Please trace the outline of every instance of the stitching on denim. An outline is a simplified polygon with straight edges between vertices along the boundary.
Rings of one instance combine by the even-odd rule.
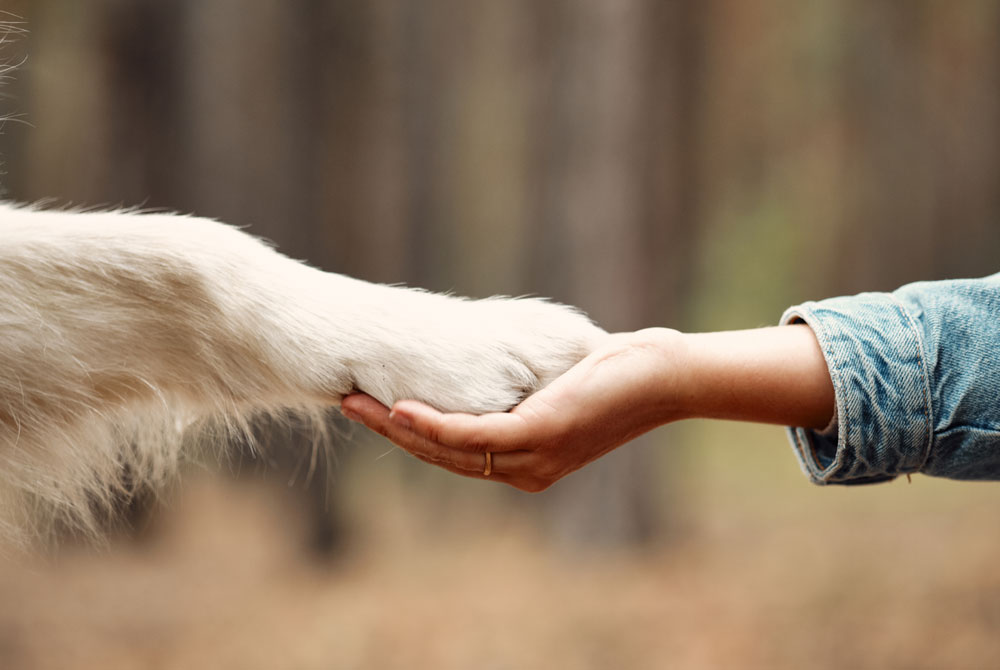
[[[913,333],[917,344],[920,375],[924,394],[924,406],[921,411],[924,417],[927,438],[922,460],[916,472],[923,471],[930,456],[934,439],[931,394],[929,381],[930,377],[926,367],[926,362],[924,352],[924,342],[921,334],[913,317],[895,294],[889,294],[891,301],[903,316]]]
[[[841,405],[845,400],[846,392],[840,376],[839,361],[835,355],[828,333],[822,324],[822,320],[815,315],[813,309],[814,303],[806,303],[787,310],[781,321],[785,325],[792,323],[796,317],[812,329],[824,353],[835,391],[836,410],[840,421],[838,430],[837,453],[832,463],[825,469],[820,467],[815,451],[815,445],[811,439],[807,440],[810,468],[814,480],[825,484],[830,482],[835,473],[843,470],[848,430],[848,414]],[[804,457],[806,452],[799,447]],[[797,444],[801,441],[796,439]]]
[[[847,438],[850,428],[850,418],[845,406],[841,407],[842,403],[846,405],[847,390],[844,385],[841,373],[841,362],[837,356],[832,343],[830,335],[820,319],[815,317],[815,323],[808,323],[816,332],[817,338],[821,341],[831,377],[835,390],[836,409],[840,422],[837,441],[838,446],[836,455],[828,470],[827,476],[828,480],[844,468],[847,451]]]

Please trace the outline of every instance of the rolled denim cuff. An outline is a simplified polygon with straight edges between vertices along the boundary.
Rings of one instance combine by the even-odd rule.
[[[927,460],[932,438],[931,400],[920,333],[915,322],[892,294],[869,293],[806,303],[788,309],[782,317],[781,324],[804,322],[812,328],[823,352],[835,390],[837,421],[836,429],[824,432],[789,426],[787,433],[804,472],[816,484],[859,484],[886,481],[899,475],[919,471]]]

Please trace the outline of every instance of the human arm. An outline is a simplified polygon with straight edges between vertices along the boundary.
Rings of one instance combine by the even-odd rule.
[[[492,452],[490,478],[530,492],[542,489],[641,434],[663,424],[686,418],[719,418],[823,428],[829,424],[834,408],[834,392],[822,353],[809,327],[798,325],[734,332],[690,334],[659,328],[609,336],[607,342],[557,380],[507,413],[446,415],[415,401],[400,401],[390,410],[365,394],[345,397],[341,408],[348,417],[364,423],[419,458],[461,475],[484,478],[485,452]]]
[[[556,382],[507,415],[442,415],[412,402],[397,403],[392,413],[361,395],[344,401],[349,412],[416,455],[474,477],[481,471],[484,451],[524,452],[510,458],[519,470],[514,485],[539,489],[655,425],[695,416],[784,423],[804,472],[817,484],[852,484],[878,482],[914,472],[959,479],[1000,479],[1000,278],[1000,274],[978,279],[916,283],[890,293],[870,293],[806,303],[787,310],[783,324],[804,322],[807,326],[691,336],[657,329],[619,335]],[[645,334],[662,335],[657,344],[637,346]],[[624,347],[630,356],[613,355],[616,347]]]

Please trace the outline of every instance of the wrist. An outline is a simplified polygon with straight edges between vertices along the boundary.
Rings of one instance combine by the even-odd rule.
[[[695,375],[691,374],[690,335],[672,329],[656,327],[644,329],[629,334],[630,346],[643,356],[645,373],[640,389],[644,401],[648,402],[652,421],[659,425],[695,416],[691,388]]]

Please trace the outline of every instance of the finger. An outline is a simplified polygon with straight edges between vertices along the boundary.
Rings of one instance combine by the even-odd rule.
[[[546,488],[539,481],[530,477],[511,475],[494,471],[488,476],[484,475],[483,472],[470,472],[452,466],[446,463],[437,462],[414,454],[417,459],[429,464],[436,466],[458,475],[484,480],[494,481],[508,485],[522,491],[535,492]]]
[[[395,403],[390,413],[390,419],[396,424],[421,436],[434,443],[473,452],[500,452],[532,449],[538,438],[538,430],[531,427],[522,415],[511,413],[492,413],[481,415],[458,413],[445,414],[417,401],[406,400]]]
[[[509,485],[520,490],[531,491],[540,489],[531,477],[517,473],[529,473],[536,470],[537,453],[533,452],[513,452],[491,453],[492,471],[489,477],[485,475],[485,455],[434,443],[406,428],[398,425],[389,419],[389,410],[375,399],[365,394],[353,394],[344,398],[342,411],[347,418],[361,422],[372,430],[381,434],[421,461],[440,467],[455,474],[478,479],[488,479]]]
[[[482,467],[472,470],[467,469],[448,462],[435,460],[413,453],[412,455],[423,462],[439,467],[452,473],[472,478],[481,479],[486,479],[503,483],[510,483],[518,477],[505,473],[497,472],[495,467],[489,476],[485,475],[485,469]]]
[[[375,399],[364,394],[355,394],[344,399],[342,411],[347,417],[363,423],[368,427],[386,437],[413,455],[436,464],[449,464],[465,473],[481,472],[485,470],[485,453],[454,448],[434,442],[390,419],[390,411]],[[538,456],[534,452],[523,451],[519,452],[491,453],[492,467],[494,472],[512,473],[532,471]]]
[[[375,399],[368,396],[360,395],[345,398],[342,407],[342,413],[352,420],[359,421],[372,430],[382,435],[412,453],[418,453],[433,459],[443,459],[448,448],[434,443],[397,422],[390,419],[390,411]]]
[[[367,424],[367,420],[374,420],[383,415],[388,419],[389,409],[374,398],[364,393],[353,393],[343,398],[341,402],[340,409],[341,413],[350,420]]]
[[[486,459],[485,452],[473,451],[446,446],[428,439],[419,434],[399,425],[393,421],[386,421],[380,418],[380,424],[375,429],[405,450],[415,456],[441,466],[447,465],[463,474],[472,476],[485,471]],[[533,471],[538,455],[531,451],[497,452],[490,452],[492,473],[515,474]]]
[[[438,465],[447,465],[462,471],[462,474],[484,473],[486,468],[486,454],[451,448],[429,442],[421,438],[400,447],[413,455]],[[535,471],[538,457],[535,452],[520,451],[516,452],[490,452],[491,473],[518,476]],[[434,445],[428,450],[428,444]]]
[[[455,413],[444,414],[425,404],[410,400],[400,401],[395,404],[391,411],[374,398],[364,393],[357,393],[346,396],[342,401],[340,410],[346,418],[359,422],[391,439],[398,434],[393,428],[402,428],[415,435],[437,444],[479,453],[517,450],[520,443],[526,443],[531,437],[523,417],[505,413],[478,415]]]
[[[457,450],[437,443],[413,431],[396,421],[391,420],[389,410],[371,397],[362,396],[344,401],[342,410],[349,417],[355,417],[371,429],[387,438],[410,453],[438,463],[448,463],[467,472],[483,471],[484,467],[484,456],[473,452]]]

